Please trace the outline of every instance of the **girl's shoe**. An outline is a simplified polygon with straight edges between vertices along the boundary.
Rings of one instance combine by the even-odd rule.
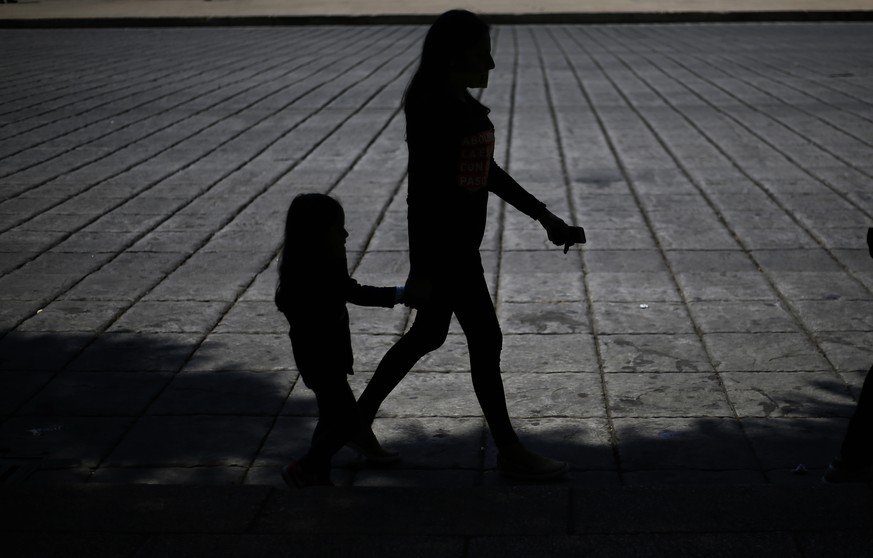
[[[566,474],[569,469],[568,463],[548,458],[528,450],[519,442],[506,448],[501,449],[497,457],[497,467],[499,472],[507,476],[527,480],[546,480],[558,478]]]
[[[381,445],[370,427],[369,426],[360,430],[358,434],[351,439],[346,445],[363,456],[368,460],[377,464],[390,464],[400,461],[399,453],[386,450]]]
[[[300,465],[299,461],[293,461],[282,469],[282,478],[286,485],[293,489],[300,489],[315,486],[334,486],[330,480],[320,480],[305,471]]]

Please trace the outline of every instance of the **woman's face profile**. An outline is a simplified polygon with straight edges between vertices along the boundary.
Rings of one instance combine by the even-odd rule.
[[[453,83],[463,87],[476,88],[487,88],[489,71],[496,66],[491,55],[491,43],[490,34],[486,33],[483,37],[466,50],[455,64],[452,73],[452,79]]]

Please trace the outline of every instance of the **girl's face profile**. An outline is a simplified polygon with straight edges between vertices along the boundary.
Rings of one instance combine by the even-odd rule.
[[[461,57],[455,64],[452,73],[452,81],[458,85],[471,88],[487,88],[489,71],[496,66],[491,55],[491,43],[490,34],[486,33],[483,37],[466,50]]]
[[[346,240],[349,235],[344,226],[344,216],[341,216],[327,228],[325,241],[327,250],[332,257],[344,257],[346,252]]]

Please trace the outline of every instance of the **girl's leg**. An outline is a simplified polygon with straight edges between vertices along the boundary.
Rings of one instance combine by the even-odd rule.
[[[464,287],[456,292],[455,313],[467,339],[470,358],[473,387],[496,444],[500,448],[505,448],[519,441],[509,418],[501,375],[500,356],[502,349],[502,334],[488,289],[483,274],[477,274],[463,283]]]
[[[345,377],[333,371],[329,378],[321,378],[310,385],[316,396],[319,413],[319,418],[313,434],[309,451],[300,461],[300,466],[320,483],[326,483],[329,479],[331,460],[334,454],[352,437],[359,425],[359,415],[354,395]]]
[[[434,296],[429,304],[418,311],[410,330],[395,343],[382,359],[370,381],[358,401],[358,407],[362,425],[371,425],[381,404],[417,362],[424,356],[442,346],[447,336],[452,314],[451,305],[446,302],[444,297]]]

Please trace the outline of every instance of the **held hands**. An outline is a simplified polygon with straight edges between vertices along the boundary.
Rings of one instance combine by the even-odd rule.
[[[547,209],[543,209],[542,214],[537,218],[545,229],[549,240],[554,244],[558,246],[563,245],[565,255],[573,244],[584,244],[586,240],[583,227],[572,227],[566,224],[563,220],[556,216]]]
[[[408,278],[404,287],[403,296],[401,302],[405,305],[412,308],[419,309],[429,300],[432,292],[432,288],[430,280],[417,278]]]

